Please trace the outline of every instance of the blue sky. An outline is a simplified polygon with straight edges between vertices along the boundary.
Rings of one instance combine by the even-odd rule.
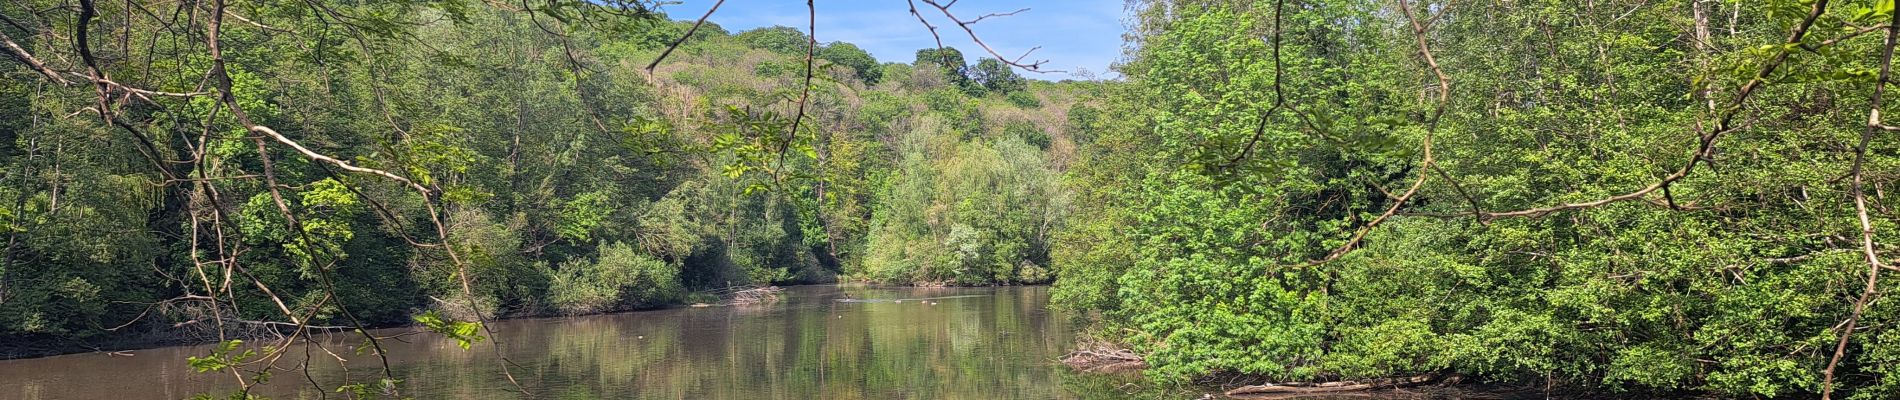
[[[1089,71],[1101,78],[1116,78],[1107,67],[1121,57],[1124,0],[960,0],[949,10],[966,21],[992,12],[1007,12],[1026,7],[1031,9],[1013,16],[990,18],[972,26],[984,41],[1001,53],[1012,58],[1033,47],[1042,46],[1023,61],[1046,60],[1045,70]],[[931,33],[910,14],[905,0],[817,0],[817,39],[822,42],[843,41],[858,45],[883,62],[911,62],[917,49],[935,47]],[[757,27],[783,25],[805,30],[808,24],[804,0],[727,0],[709,20],[734,33]],[[961,49],[971,63],[988,55],[936,9],[919,2],[919,10],[937,26],[946,46]],[[714,4],[714,0],[686,0],[662,8],[672,19],[695,20]],[[1069,73],[1024,73],[1029,78],[1052,80],[1072,78]]]

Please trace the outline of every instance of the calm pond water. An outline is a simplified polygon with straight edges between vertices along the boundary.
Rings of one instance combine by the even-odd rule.
[[[1027,399],[1124,398],[1141,385],[1123,378],[1074,374],[1055,361],[1071,344],[1073,330],[1066,316],[1049,311],[1047,287],[953,288],[885,288],[838,286],[808,286],[788,288],[778,303],[750,306],[687,308],[581,317],[498,321],[494,325],[510,359],[516,363],[515,376],[539,399],[805,399]],[[196,394],[226,392],[236,386],[228,375],[194,373],[186,364],[186,357],[206,355],[208,346],[183,346],[135,351],[130,358],[93,353],[0,362],[0,399],[178,399]],[[407,395],[423,399],[522,399],[503,378],[494,348],[485,341],[466,351],[438,335],[426,334],[385,341],[393,368]],[[257,390],[272,399],[315,399],[324,394],[294,372],[284,371]],[[312,349],[314,379],[333,388],[345,374],[327,354]],[[344,354],[356,379],[375,381],[375,357]],[[293,367],[305,358],[301,351],[293,351],[278,364]],[[394,335],[406,330],[382,330],[378,335]],[[337,339],[343,349],[357,340]],[[1193,398],[1191,391],[1166,397]]]

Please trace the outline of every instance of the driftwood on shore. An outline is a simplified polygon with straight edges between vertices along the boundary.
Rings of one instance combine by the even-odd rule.
[[[783,288],[775,286],[765,286],[748,285],[744,286],[736,286],[712,291],[711,293],[721,299],[723,305],[743,305],[767,303],[777,301]]]
[[[170,325],[169,338],[189,342],[208,342],[232,339],[259,339],[282,340],[301,330],[326,331],[347,331],[355,328],[347,326],[334,326],[263,320],[249,320],[236,317],[241,314],[232,306],[215,301],[208,297],[188,295],[155,303],[147,310],[177,321]],[[112,331],[129,326],[138,319],[133,320],[107,330]],[[145,318],[143,312],[138,318]]]
[[[1245,386],[1229,390],[1225,394],[1229,397],[1259,395],[1304,394],[1333,393],[1397,388],[1415,386],[1439,381],[1441,377],[1435,374],[1416,375],[1417,376],[1326,382],[1287,382]],[[1445,380],[1456,381],[1456,376]]]
[[[1101,373],[1116,373],[1146,369],[1145,358],[1129,349],[1122,348],[1101,342],[1083,343],[1082,348],[1072,351],[1059,359],[1062,363],[1080,372]]]
[[[1448,385],[1460,382],[1463,378],[1458,375],[1423,374],[1412,376],[1324,382],[1282,382],[1243,386],[1225,391],[1225,396],[1235,398],[1275,398],[1300,397],[1314,395],[1349,395],[1353,392],[1406,388],[1434,383]],[[1092,373],[1118,373],[1141,370],[1147,367],[1144,357],[1133,351],[1106,341],[1085,339],[1078,344],[1078,349],[1070,352],[1060,358],[1060,362],[1079,372]]]

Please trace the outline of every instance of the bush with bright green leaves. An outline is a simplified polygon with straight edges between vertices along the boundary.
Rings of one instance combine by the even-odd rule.
[[[577,259],[564,262],[547,272],[549,284],[548,302],[551,307],[565,314],[584,314],[651,307],[675,303],[684,297],[685,293],[678,278],[679,266],[639,252],[632,246],[622,243],[601,244],[595,259]]]
[[[920,136],[917,148],[907,149],[872,219],[864,273],[868,279],[887,282],[968,285],[1003,283],[1044,283],[1053,276],[1047,271],[1050,233],[1059,228],[1067,210],[1067,193],[1058,182],[1058,176],[1048,168],[1043,151],[1015,136],[986,141],[960,142],[944,134],[942,125],[931,118],[909,135]]]
[[[1830,4],[1801,47],[1779,45],[1816,4],[1788,1],[1662,5],[1632,1],[1585,5],[1562,1],[1435,3],[1405,12],[1398,3],[1322,2],[1141,2],[1134,29],[1141,39],[1099,112],[1070,112],[1073,123],[1097,126],[1069,179],[1078,192],[1075,216],[1056,237],[1057,303],[1098,317],[1097,329],[1148,356],[1148,376],[1171,383],[1216,376],[1241,381],[1316,381],[1456,373],[1499,384],[1659,394],[1689,391],[1732,397],[1811,397],[1823,390],[1823,376],[1870,271],[1857,246],[1861,233],[1848,180],[1867,115],[1884,34],[1842,34],[1885,22],[1892,10],[1868,4]],[[1835,373],[1835,398],[1876,399],[1900,397],[1900,306],[1880,293],[1859,318]],[[1711,157],[1684,179],[1641,199],[1528,216],[1478,219],[1460,213],[1515,210],[1608,198],[1648,186],[1685,164],[1722,113],[1738,112],[1735,129],[1722,134]],[[1900,179],[1900,139],[1881,132],[1869,141],[1863,180],[1886,188]],[[1389,208],[1421,174],[1427,183],[1350,253],[1316,264]],[[1423,58],[1408,13],[1430,19],[1424,41],[1452,88],[1441,118],[1435,110],[1437,76]],[[1728,106],[1768,59],[1784,52],[1789,59],[1742,106]],[[1896,226],[1891,212],[1875,206],[1872,222],[1887,257]],[[1436,165],[1421,164],[1429,134]],[[1900,287],[1882,278],[1879,293]]]

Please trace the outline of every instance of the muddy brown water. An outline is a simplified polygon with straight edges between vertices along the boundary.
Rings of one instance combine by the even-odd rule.
[[[578,317],[510,320],[493,323],[516,376],[533,396],[511,392],[495,349],[484,341],[467,350],[436,334],[419,334],[384,342],[403,395],[423,399],[1000,399],[1127,398],[1142,387],[1134,378],[1075,374],[1055,361],[1072,343],[1074,328],[1067,316],[1049,310],[1047,287],[941,288],[897,288],[805,286],[788,288],[777,303],[749,306],[686,308]],[[140,349],[125,357],[95,353],[0,361],[0,399],[180,399],[198,394],[227,395],[238,386],[230,375],[194,372],[185,359],[208,354],[210,345]],[[319,349],[311,349],[311,378],[328,389],[315,388],[298,370],[280,371],[253,392],[274,399],[342,398],[332,391],[347,378],[371,383],[380,378],[375,357],[345,352],[361,339],[342,334],[328,339],[349,362],[347,373]],[[306,359],[298,345],[276,364],[292,368]],[[1165,397],[1196,397],[1199,393],[1177,392]],[[378,330],[377,335],[395,335],[409,330]]]

